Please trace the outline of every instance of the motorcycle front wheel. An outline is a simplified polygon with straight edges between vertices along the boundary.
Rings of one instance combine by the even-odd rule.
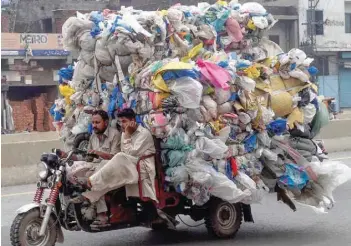
[[[13,222],[11,227],[10,234],[11,242],[12,246],[54,246],[56,242],[57,236],[57,227],[56,223],[52,217],[50,219],[44,236],[41,237],[38,235],[40,230],[41,224],[43,219],[40,217],[40,213],[39,209],[33,209],[25,213],[17,215]]]

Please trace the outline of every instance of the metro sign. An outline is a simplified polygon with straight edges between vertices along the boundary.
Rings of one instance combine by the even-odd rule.
[[[48,42],[48,35],[46,34],[21,34],[20,37],[20,43],[23,44],[47,44]]]

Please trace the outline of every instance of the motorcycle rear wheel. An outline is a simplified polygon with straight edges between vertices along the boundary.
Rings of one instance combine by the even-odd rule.
[[[33,209],[25,213],[17,215],[13,222],[11,227],[10,234],[11,242],[12,246],[54,246],[56,242],[57,238],[57,226],[53,218],[51,217],[48,224],[45,234],[45,236],[41,237],[38,236],[40,229],[41,224],[43,219],[40,216],[39,209]]]
[[[205,219],[206,227],[210,235],[223,239],[228,238],[233,238],[238,231],[241,225],[242,219],[242,215],[241,208],[240,204],[232,204],[222,200],[218,199],[212,199],[210,203],[209,215]]]

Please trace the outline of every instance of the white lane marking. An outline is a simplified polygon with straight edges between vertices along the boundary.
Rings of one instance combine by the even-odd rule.
[[[23,192],[21,193],[14,193],[1,195],[1,197],[10,197],[15,196],[26,195],[35,194],[35,192]]]
[[[344,160],[351,159],[351,157],[339,157],[341,158],[337,158],[329,159],[332,161]]]

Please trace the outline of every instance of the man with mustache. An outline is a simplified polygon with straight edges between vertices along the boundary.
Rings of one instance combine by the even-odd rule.
[[[93,154],[100,158],[95,158],[91,161],[83,161],[80,156],[74,156],[75,163],[71,167],[67,167],[67,176],[70,182],[74,184],[78,184],[85,185],[87,181],[88,177],[101,168],[111,159],[118,153],[121,151],[120,145],[121,139],[121,135],[119,131],[109,126],[109,118],[107,112],[101,110],[97,110],[92,113],[92,119],[93,133],[90,138],[88,148],[88,153]],[[102,214],[107,212],[107,208],[106,203],[103,197],[96,202],[97,212]],[[67,153],[61,152],[61,157],[67,156]],[[72,200],[75,202],[75,199]]]
[[[112,159],[114,155],[120,152],[120,145],[121,135],[119,131],[109,126],[109,118],[107,112],[101,110],[97,110],[92,113],[92,119],[93,133],[90,138],[88,148],[88,153],[96,155],[98,159],[96,158],[90,162],[82,161],[82,158],[79,156],[74,156],[73,158],[75,161],[73,165],[67,169],[68,176],[72,183],[77,183],[77,182],[82,184],[86,183],[86,171],[94,169],[105,164],[108,160]],[[67,156],[67,154],[61,151],[61,157]],[[85,179],[81,182],[79,179],[81,178]]]

